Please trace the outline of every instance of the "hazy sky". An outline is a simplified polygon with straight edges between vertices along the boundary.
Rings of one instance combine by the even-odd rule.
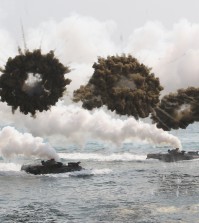
[[[76,13],[80,15],[93,17],[101,21],[113,20],[117,25],[117,31],[119,35],[123,35],[124,38],[136,28],[144,25],[148,21],[158,20],[165,26],[169,28],[175,23],[179,21],[180,19],[185,18],[190,22],[197,23],[199,22],[199,12],[198,14],[199,2],[196,0],[169,0],[165,1],[157,0],[0,0],[0,10],[1,25],[16,34],[20,31],[20,21],[22,21],[25,28],[38,26],[42,21],[46,21],[50,19],[56,20],[58,22],[64,18],[69,16],[73,13]]]

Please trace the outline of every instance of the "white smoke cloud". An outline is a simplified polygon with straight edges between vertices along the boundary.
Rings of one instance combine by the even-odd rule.
[[[49,136],[56,135],[60,135],[65,138],[65,142],[72,143],[76,143],[80,145],[84,144],[87,140],[92,139],[98,140],[109,143],[119,146],[124,142],[131,141],[136,139],[150,143],[158,145],[164,144],[169,145],[173,147],[182,147],[178,138],[158,128],[154,125],[147,124],[141,121],[137,121],[133,118],[127,118],[123,120],[118,117],[112,117],[116,114],[109,112],[109,114],[102,109],[96,110],[93,113],[73,105],[67,106],[61,106],[53,107],[50,111],[40,114],[36,119],[32,120],[25,120],[25,127],[30,130],[35,135],[39,135],[44,137]]]
[[[73,68],[72,69],[71,72],[66,75],[67,77],[68,78],[72,80],[72,82],[67,87],[67,91],[64,97],[64,102],[65,100],[66,104],[71,103],[71,100],[69,99],[72,99],[74,90],[78,89],[80,86],[81,85],[86,85],[88,82],[94,71],[94,70],[91,63],[90,64],[84,63],[79,64],[77,63],[73,63],[69,66]]]
[[[153,71],[160,79],[161,84],[165,87],[164,92],[167,93],[173,91],[175,91],[180,88],[186,88],[190,86],[198,87],[199,79],[198,72],[199,74],[199,65],[198,61],[199,51],[199,44],[198,40],[199,36],[199,24],[192,24],[185,19],[173,25],[172,29],[168,30],[163,27],[161,23],[157,22],[149,22],[141,28],[135,30],[129,38],[129,41],[125,49],[126,52],[130,52],[148,66],[153,68]]]
[[[49,159],[53,158],[57,160],[59,159],[58,155],[54,149],[47,143],[44,143],[42,138],[38,137],[33,137],[31,134],[27,133],[21,133],[18,131],[13,127],[8,126],[3,128],[0,132],[0,155],[6,158],[8,158],[19,155],[23,155],[27,157],[32,157],[32,156],[40,158],[44,158]]]
[[[39,27],[32,29],[27,30],[27,44],[28,48],[33,49],[41,47],[43,51],[55,50],[56,54],[58,55],[62,62],[67,63],[71,62],[80,63],[92,63],[96,60],[98,56],[105,56],[117,53],[116,46],[112,40],[111,37],[116,29],[116,24],[112,21],[101,22],[91,17],[82,16],[76,15],[72,15],[59,22],[51,21],[41,23]]]

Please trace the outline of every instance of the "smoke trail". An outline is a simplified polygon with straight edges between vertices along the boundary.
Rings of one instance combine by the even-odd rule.
[[[53,158],[57,160],[59,158],[55,150],[48,144],[43,142],[43,139],[39,137],[33,137],[31,134],[27,133],[21,134],[23,133],[18,132],[15,128],[11,127],[7,126],[9,127],[4,127],[0,132],[0,153],[3,157],[8,158],[18,155],[23,155],[29,157],[34,156],[36,157],[49,159]]]
[[[64,137],[66,141],[80,144],[81,145],[88,140],[93,139],[99,140],[107,142],[114,144],[119,145],[127,141],[131,141],[137,139],[142,141],[144,140],[150,143],[159,145],[160,144],[166,144],[175,147],[181,147],[181,144],[178,138],[158,128],[154,125],[148,124],[141,121],[137,121],[133,118],[128,118],[124,120],[121,120],[121,117],[117,116],[117,118],[113,117],[114,113],[109,112],[110,114],[101,109],[100,110],[96,110],[92,113],[88,111],[72,105],[65,107],[67,106],[61,106],[53,107],[50,112],[43,113],[37,116],[37,119],[30,121],[30,118],[25,122],[25,126],[35,134],[33,135],[49,136],[56,135],[60,135]]]

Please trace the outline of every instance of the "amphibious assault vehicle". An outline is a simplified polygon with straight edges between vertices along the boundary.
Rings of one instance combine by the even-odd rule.
[[[168,162],[174,162],[178,161],[187,160],[199,159],[199,151],[189,151],[187,152],[183,150],[184,151],[180,151],[177,147],[176,149],[170,150],[169,149],[167,153],[155,153],[147,154],[147,159],[157,159],[161,161]]]
[[[21,170],[22,170],[28,173],[36,175],[43,174],[51,174],[64,173],[68,172],[79,171],[83,169],[79,164],[81,163],[79,162],[69,162],[68,165],[64,164],[61,162],[57,162],[53,159],[50,160],[44,161],[43,162],[42,160],[40,164],[32,164],[22,165]]]

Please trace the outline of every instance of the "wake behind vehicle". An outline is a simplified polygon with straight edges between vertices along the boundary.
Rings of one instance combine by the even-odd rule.
[[[187,151],[180,151],[177,147],[176,149],[170,150],[169,149],[167,153],[155,153],[147,154],[147,159],[157,159],[161,161],[168,162],[175,162],[184,160],[188,160],[199,159],[199,151],[191,151],[185,152]]]
[[[68,172],[79,171],[83,169],[79,164],[81,163],[79,162],[69,162],[68,165],[64,164],[61,162],[57,162],[53,159],[45,161],[41,161],[41,163],[37,164],[32,164],[22,165],[21,170],[31,174],[37,175],[42,174],[51,174],[64,173]]]

